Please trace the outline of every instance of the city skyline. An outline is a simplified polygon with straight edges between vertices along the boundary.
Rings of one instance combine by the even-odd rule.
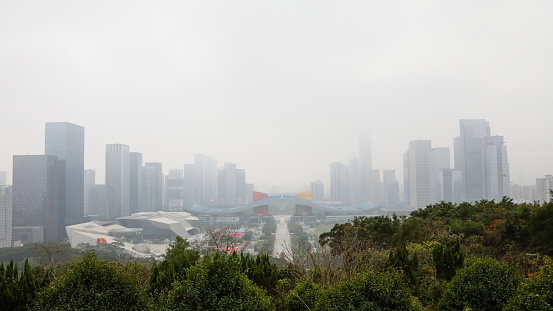
[[[289,184],[309,190],[309,183],[317,179],[329,184],[329,163],[359,157],[358,137],[363,131],[372,133],[372,169],[395,170],[397,180],[402,180],[402,155],[411,140],[426,139],[453,151],[453,137],[459,136],[458,119],[487,119],[493,126],[492,135],[502,135],[508,147],[512,183],[529,185],[553,171],[553,144],[549,144],[545,128],[553,111],[553,95],[549,90],[552,83],[553,23],[549,16],[553,3],[504,1],[449,3],[422,2],[410,3],[353,1],[349,4],[283,1],[276,4],[243,1],[222,4],[136,1],[130,4],[45,3],[33,0],[29,3],[0,3],[0,86],[0,104],[4,112],[0,129],[4,133],[0,155],[0,171],[6,171],[8,183],[12,180],[12,155],[43,154],[44,122],[69,122],[86,127],[85,168],[97,170],[97,180],[104,180],[104,144],[125,143],[144,155],[144,161],[162,162],[164,173],[192,162],[195,153],[215,156],[219,163],[234,162],[247,171],[248,181],[260,189]]]

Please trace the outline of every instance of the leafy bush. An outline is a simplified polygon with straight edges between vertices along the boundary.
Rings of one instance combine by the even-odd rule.
[[[550,261],[547,266],[544,267],[539,275],[534,277],[530,282],[520,286],[516,293],[509,301],[504,310],[506,311],[527,310],[534,310],[553,311],[553,268]]]
[[[163,303],[162,310],[274,310],[272,302],[262,289],[258,287],[241,272],[240,260],[236,254],[226,257],[216,253],[212,256],[206,255],[197,265],[190,267],[187,271],[187,277],[183,280],[176,281]]]
[[[315,284],[309,280],[304,280],[296,286],[293,290],[289,292],[285,299],[285,305],[287,310],[295,311],[306,310],[310,310],[314,307],[320,296],[322,292],[320,285]]]
[[[350,281],[340,283],[337,287],[332,287],[326,290],[316,305],[314,310],[338,310],[342,311],[349,310],[413,310],[409,296],[406,291],[397,280],[391,280],[383,277],[372,272],[367,272],[360,275]]]
[[[80,259],[73,262],[69,267],[68,272],[51,286],[40,292],[34,306],[34,310],[123,310],[127,311],[136,310],[144,310],[146,306],[146,301],[140,287],[140,280],[120,263],[101,260],[96,258],[94,253],[86,253]]]
[[[515,292],[522,279],[521,275],[511,267],[505,264],[501,264],[489,259],[476,262],[469,267],[459,270],[455,276],[447,286],[438,304],[438,310],[463,310],[467,307],[476,310],[501,310],[508,300]]]

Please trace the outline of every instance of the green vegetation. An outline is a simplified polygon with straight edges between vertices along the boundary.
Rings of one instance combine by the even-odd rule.
[[[505,198],[499,202],[483,200],[479,202],[455,204],[443,202],[412,212],[410,217],[385,216],[359,217],[347,223],[333,226],[319,236],[319,245],[310,245],[307,235],[299,224],[288,224],[293,240],[291,262],[281,259],[278,268],[269,256],[273,251],[275,226],[273,222],[263,227],[263,238],[256,246],[261,255],[256,257],[220,252],[213,248],[203,254],[179,236],[170,246],[162,261],[130,259],[123,255],[118,244],[92,248],[88,245],[81,245],[81,251],[72,249],[67,244],[49,243],[0,250],[0,309],[15,310],[304,310],[547,310],[553,310],[553,210],[553,204],[516,204]],[[211,238],[215,244],[228,245],[235,242],[216,230],[212,230]]]

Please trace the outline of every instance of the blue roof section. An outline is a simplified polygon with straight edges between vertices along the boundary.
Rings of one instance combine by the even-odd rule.
[[[288,203],[305,205],[313,208],[335,213],[346,212],[366,212],[375,209],[372,204],[368,203],[352,206],[343,206],[337,207],[325,205],[316,202],[291,195],[273,195],[266,198],[241,206],[229,208],[206,207],[201,205],[196,204],[191,210],[191,212],[201,214],[228,214],[235,213],[254,208],[260,206],[267,205],[272,202],[278,201],[282,203]]]

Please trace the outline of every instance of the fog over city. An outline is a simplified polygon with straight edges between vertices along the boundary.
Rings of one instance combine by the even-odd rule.
[[[359,154],[359,134],[367,131],[372,136],[373,169],[394,169],[401,182],[403,154],[412,140],[430,139],[433,147],[449,147],[453,158],[453,138],[459,136],[459,119],[487,119],[493,135],[503,135],[508,151],[512,183],[533,185],[537,177],[553,173],[553,147],[550,122],[553,115],[553,2],[547,1],[286,1],[124,1],[0,1],[0,130],[1,134],[0,171],[6,171],[9,184],[12,177],[13,155],[44,154],[45,122],[70,122],[85,127],[85,169],[96,169],[99,184],[104,180],[105,144],[121,143],[142,154],[145,162],[162,162],[164,172],[193,162],[195,152],[215,156],[219,168],[227,161],[246,171],[247,182],[255,184],[257,189],[284,189],[286,185],[308,189],[308,183],[319,178],[328,186],[331,162],[346,162]]]

